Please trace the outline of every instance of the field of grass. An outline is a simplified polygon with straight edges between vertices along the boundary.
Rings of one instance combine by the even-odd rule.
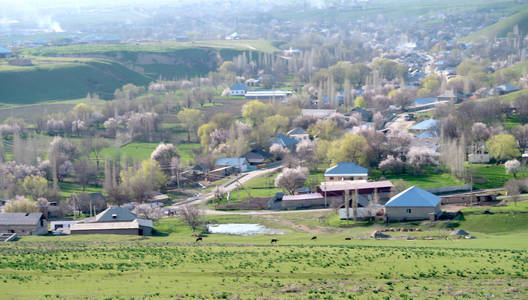
[[[195,243],[190,229],[177,219],[163,219],[156,223],[157,235],[150,237],[99,235],[24,237],[16,242],[0,245],[0,286],[6,298],[26,299],[45,298],[107,298],[127,299],[131,298],[258,299],[402,299],[493,298],[523,299],[528,292],[528,234],[524,223],[510,224],[508,233],[497,231],[483,234],[487,229],[480,225],[480,231],[470,231],[478,238],[473,240],[464,239],[408,240],[404,239],[376,240],[362,238],[377,226],[336,228],[333,232],[318,234],[317,240],[311,240],[312,233],[301,232],[273,220],[280,219],[321,227],[312,213],[294,213],[268,216],[230,215],[211,215],[206,218],[219,223],[258,223],[283,230],[283,235],[237,236],[211,233],[202,243]],[[476,222],[496,222],[494,215],[504,221],[512,216],[499,214],[509,207],[495,208],[492,215],[483,215],[476,209],[469,210],[464,216],[469,220],[482,215]],[[519,202],[518,213],[526,212],[528,204]],[[439,234],[435,231],[417,233],[418,237]],[[275,237],[279,239],[278,245],[270,245],[269,240]],[[466,227],[473,221],[459,221]]]
[[[506,174],[505,170],[504,165],[487,164],[470,164],[469,167],[472,171],[475,178],[479,178],[486,179],[479,183],[479,179],[474,182],[474,187],[477,189],[494,188],[498,188],[503,187],[505,182],[514,177],[510,174]],[[518,177],[519,177],[523,174],[519,174]]]
[[[395,180],[402,179],[406,184],[410,186],[415,185],[421,188],[425,189],[446,186],[450,186],[461,185],[465,183],[463,181],[458,179],[454,176],[449,173],[436,173],[431,170],[424,170],[424,174],[400,174],[396,175],[390,174],[382,175],[381,172],[375,170],[372,174],[374,178],[378,178],[383,177],[389,180]]]
[[[60,60],[56,59],[52,61],[34,60],[35,65],[26,67],[13,67],[4,65],[0,65],[0,102],[12,104],[30,104],[52,100],[62,100],[83,98],[89,93],[96,93],[105,99],[112,98],[115,90],[127,83],[132,83],[138,85],[146,85],[151,79],[139,73],[135,72],[116,62],[97,59]]]
[[[85,190],[85,191],[82,190],[82,186],[76,183],[68,182],[59,182],[59,187],[64,198],[69,197],[73,194],[88,193],[98,193],[102,192],[102,187],[100,186],[92,185],[88,185]]]
[[[461,40],[467,42],[476,42],[488,39],[492,39],[496,37],[505,37],[507,33],[512,32],[515,25],[519,25],[519,32],[525,32],[528,28],[528,10],[526,5],[518,8],[517,13],[507,17],[494,24],[483,29],[473,33]]]

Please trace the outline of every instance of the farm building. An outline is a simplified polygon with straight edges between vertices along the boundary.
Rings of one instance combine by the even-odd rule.
[[[47,222],[44,218],[43,213],[0,213],[0,232],[5,233],[15,233],[18,235],[42,235],[47,234],[48,230]]]
[[[438,101],[448,101],[455,104],[459,102],[462,97],[459,93],[457,93],[453,90],[446,90],[441,94],[437,96]]]
[[[324,176],[327,181],[334,181],[355,180],[367,180],[368,174],[368,169],[363,167],[359,166],[352,162],[341,162],[336,165],[326,170]]]
[[[140,219],[128,209],[123,207],[110,207],[96,216],[71,225],[70,230],[71,234],[110,234],[133,235],[151,235],[153,225],[151,220]]]
[[[378,197],[379,203],[383,203],[389,199],[393,186],[390,181],[377,181],[355,180],[354,181],[347,180],[343,181],[332,181],[322,182],[317,191],[326,198],[326,203],[330,203],[334,201],[338,201],[344,204],[345,202],[345,197],[349,199],[350,207],[351,205],[353,195],[357,192],[358,198],[358,206],[363,207],[367,207],[370,201],[374,199],[374,197]]]
[[[513,85],[508,83],[507,83],[500,85],[493,89],[493,91],[495,94],[502,95],[508,94],[510,93],[519,91],[520,89]]]
[[[282,209],[292,209],[307,208],[326,207],[327,205],[323,196],[319,193],[306,193],[308,194],[290,195],[285,195],[282,197],[281,204]]]
[[[246,99],[251,100],[270,100],[277,99],[281,100],[286,98],[287,97],[292,95],[292,91],[271,90],[258,90],[256,91],[247,91],[245,94]]]
[[[259,165],[263,163],[272,156],[268,153],[264,151],[260,150],[256,149],[258,150],[253,150],[247,153],[243,156],[248,161],[250,165]]]
[[[237,84],[233,84],[230,88],[230,95],[233,96],[243,96],[247,93],[248,89],[248,87],[243,83],[235,83]]]
[[[385,205],[385,217],[388,222],[395,221],[427,220],[428,219],[435,220],[441,213],[441,198],[429,192],[414,186],[391,198]]]

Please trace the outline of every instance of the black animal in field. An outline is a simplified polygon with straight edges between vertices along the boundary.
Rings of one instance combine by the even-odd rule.
[[[278,241],[278,239],[272,239],[271,242],[271,244],[274,244],[275,242],[275,245]]]
[[[314,236],[310,239],[312,240],[316,240],[317,238],[317,236]]]
[[[203,240],[202,237],[198,237],[195,241],[196,242],[202,241]]]

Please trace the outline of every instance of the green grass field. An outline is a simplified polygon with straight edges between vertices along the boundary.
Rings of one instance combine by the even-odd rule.
[[[479,178],[483,180],[477,180],[474,182],[474,186],[476,189],[495,188],[499,188],[504,186],[504,183],[510,179],[515,178],[510,174],[506,174],[504,165],[486,164],[470,164],[469,167],[472,171],[475,178]],[[518,174],[518,177],[520,177],[524,174]]]
[[[517,8],[516,13],[503,19],[496,23],[483,29],[473,33],[461,40],[465,42],[475,42],[492,39],[496,37],[504,37],[508,33],[513,31],[514,26],[519,25],[519,32],[525,32],[528,28],[528,10],[526,5]]]
[[[329,230],[326,224],[319,223],[318,213],[302,213],[252,216],[246,215],[213,215],[206,218],[219,223],[259,223],[282,230],[284,235],[237,236],[212,233],[200,243],[195,243],[190,229],[177,219],[163,219],[156,224],[157,236],[147,237],[107,235],[91,235],[24,237],[16,242],[0,245],[0,287],[5,298],[27,299],[44,298],[136,299],[140,298],[215,299],[386,299],[411,299],[494,298],[523,299],[528,292],[528,233],[524,222],[516,222],[505,227],[501,224],[512,218],[507,212],[528,213],[528,203],[518,203],[515,210],[510,206],[493,209],[494,215],[483,215],[479,209],[469,209],[460,225],[478,238],[472,240],[455,238],[428,240],[420,238],[442,234],[438,228],[416,233],[417,240],[407,240],[394,235],[395,239],[377,240],[365,238],[374,229],[384,225],[342,224]],[[297,228],[284,225],[285,220],[320,230],[317,240],[311,240],[312,233],[303,232]],[[497,222],[499,230],[487,232],[487,226]],[[278,245],[270,245],[270,238],[279,238]],[[419,227],[427,228],[426,222]]]
[[[375,171],[373,175],[374,178],[378,178],[383,177],[387,179],[392,181],[400,179],[404,180],[405,183],[410,186],[415,185],[421,188],[425,189],[446,186],[450,186],[461,185],[465,183],[449,173],[436,173],[431,170],[424,170],[424,174],[400,174],[396,175],[390,174],[382,175],[380,171]]]

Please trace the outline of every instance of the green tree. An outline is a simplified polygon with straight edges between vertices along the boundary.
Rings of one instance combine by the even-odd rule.
[[[501,162],[507,160],[516,158],[520,156],[519,146],[516,141],[514,136],[509,134],[499,134],[492,137],[487,141],[486,146],[489,153],[491,157],[495,159],[497,162]]]
[[[4,210],[4,212],[9,213],[19,212],[26,213],[33,213],[38,212],[40,211],[35,201],[30,201],[30,200],[23,197],[17,196],[14,201],[11,201],[5,205]]]
[[[203,149],[203,150],[207,152],[210,144],[211,143],[211,139],[210,135],[218,126],[217,124],[213,122],[209,122],[200,126],[197,133],[200,138],[200,144],[202,145]]]
[[[25,194],[31,197],[35,202],[38,198],[47,196],[48,190],[48,182],[44,177],[35,175],[31,175],[25,177],[22,184],[22,188]]]
[[[187,130],[188,135],[187,138],[187,142],[190,142],[191,133],[196,133],[198,127],[200,123],[202,118],[202,112],[196,109],[183,109],[185,110],[181,110],[177,115],[177,118],[182,122],[184,126]]]
[[[356,135],[351,133],[347,133],[340,139],[333,142],[328,152],[329,158],[333,163],[344,162],[353,162],[359,165],[367,165],[368,162],[367,155],[369,148],[367,141],[363,136]]]
[[[319,139],[328,140],[332,140],[333,139],[340,134],[340,130],[337,127],[337,123],[333,120],[326,120],[324,121],[318,121],[317,123],[313,124],[308,128],[308,132],[313,136],[318,138]]]
[[[276,115],[270,116],[265,119],[263,125],[268,131],[270,134],[274,135],[278,133],[283,133],[288,129],[289,123],[289,118],[278,114]]]
[[[262,102],[257,100],[253,100],[246,103],[243,107],[242,111],[242,115],[251,126],[256,126],[263,123],[264,119],[269,116],[273,115],[273,107],[269,104],[265,104]]]
[[[366,103],[365,99],[361,96],[359,96],[355,98],[354,103],[354,107],[365,108],[366,108]]]

